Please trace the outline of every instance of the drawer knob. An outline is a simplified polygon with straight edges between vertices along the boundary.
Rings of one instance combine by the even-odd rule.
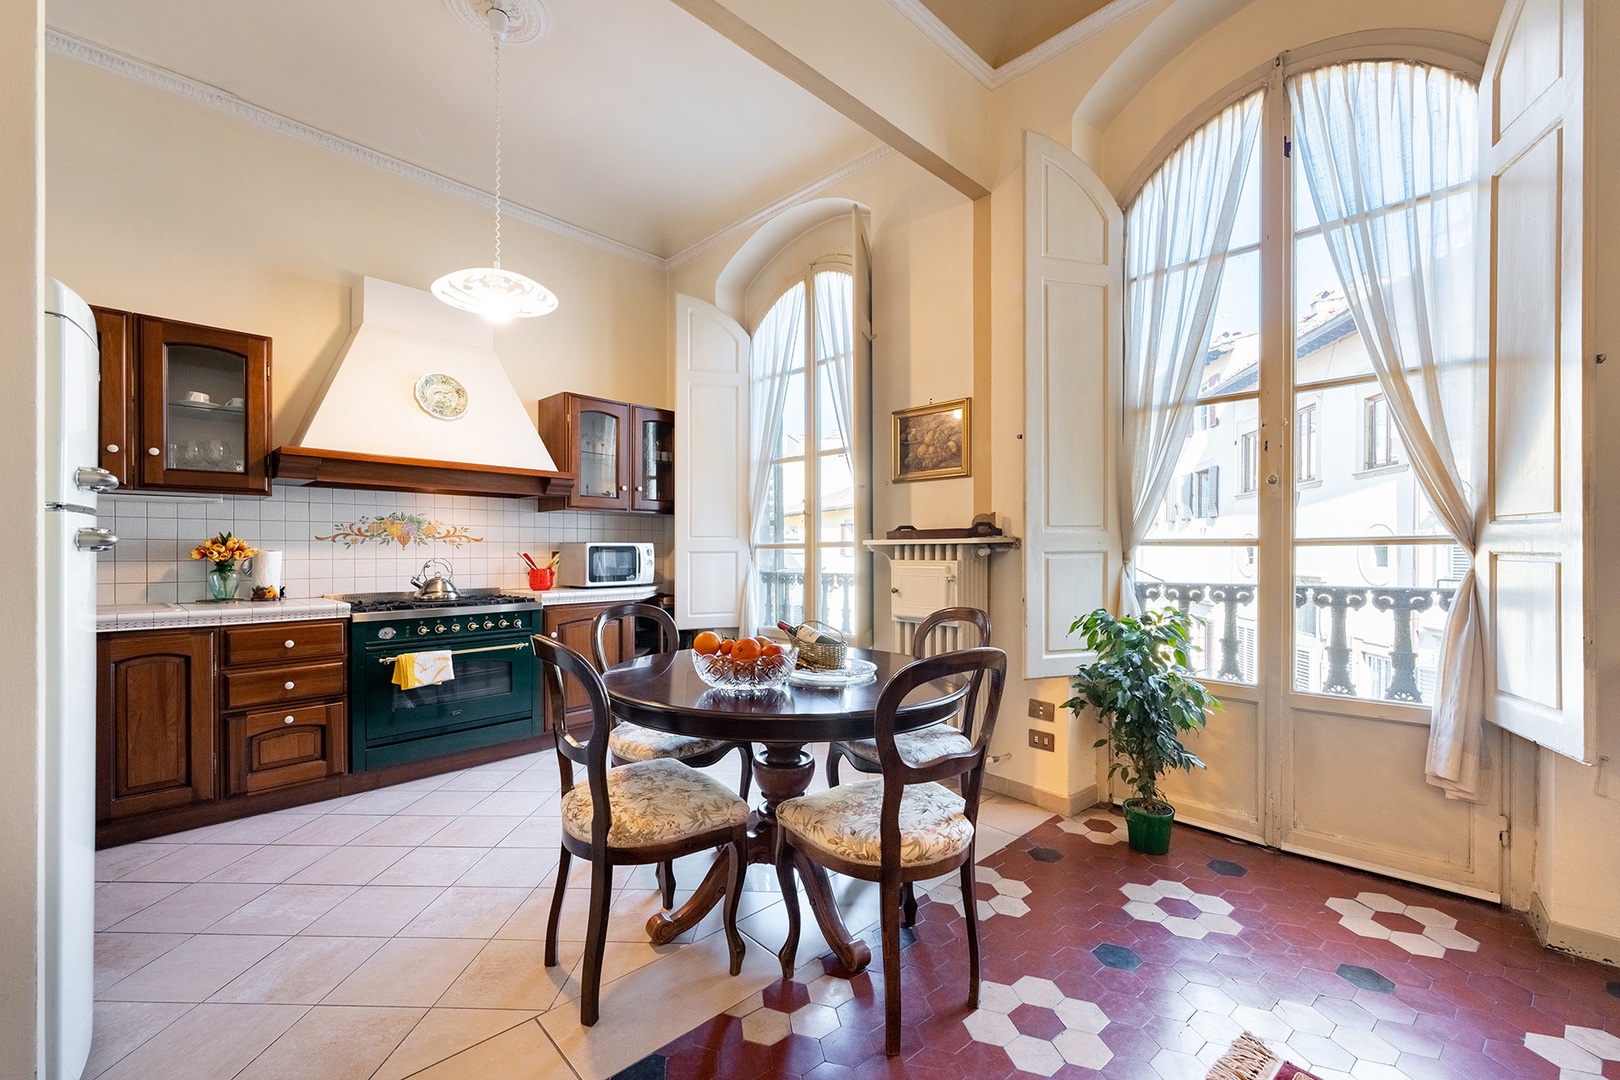
[[[295,639],[288,639],[284,641],[284,647],[290,649],[295,647]]]
[[[284,724],[292,725],[295,721],[295,717],[293,715],[289,715],[284,718]]]
[[[149,456],[157,457],[161,456],[162,450],[157,447],[149,447],[148,452]]]
[[[119,453],[120,449],[119,445],[115,443],[109,443],[106,447],[106,452],[113,454]]]
[[[295,689],[295,683],[290,680],[284,683],[284,689],[289,690]]]

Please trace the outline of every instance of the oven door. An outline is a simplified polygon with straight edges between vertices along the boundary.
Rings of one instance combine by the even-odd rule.
[[[371,644],[362,651],[356,674],[356,712],[367,749],[488,726],[497,722],[537,717],[537,667],[529,642],[527,631],[520,636],[504,640],[499,636],[483,639],[461,650],[451,649],[454,677],[441,683],[405,690],[393,684],[394,658],[411,650],[396,645]]]

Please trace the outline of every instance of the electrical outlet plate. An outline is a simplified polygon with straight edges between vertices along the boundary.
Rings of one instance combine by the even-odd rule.
[[[1031,698],[1028,705],[1028,715],[1032,718],[1050,723],[1055,721],[1055,707],[1054,703],[1039,699]]]
[[[1039,750],[1055,752],[1055,735],[1051,732],[1032,728],[1028,730],[1029,746]]]

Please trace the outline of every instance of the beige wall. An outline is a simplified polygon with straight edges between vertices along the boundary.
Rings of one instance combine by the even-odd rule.
[[[273,338],[274,444],[292,439],[349,330],[349,290],[366,274],[423,289],[448,270],[488,263],[493,251],[493,211],[60,55],[47,61],[49,187],[47,269],[93,303],[265,334]],[[564,389],[662,406],[671,400],[664,346],[666,278],[663,269],[507,218],[503,231],[503,262],[545,283],[560,296],[559,311],[540,319],[519,321],[497,330],[497,351],[531,413],[537,399]]]
[[[7,751],[0,759],[0,816],[8,825],[0,834],[0,1076],[26,1078],[36,1074],[40,903],[36,891],[40,870],[39,831],[42,792],[39,786],[41,739],[40,611],[43,582],[40,544],[42,496],[38,439],[43,290],[42,53],[43,3],[36,1],[0,5],[0,238],[0,356],[4,356],[8,390],[0,399],[0,458],[7,462],[6,503],[23,524],[0,532],[0,562],[16,571],[15,607],[0,634],[9,673],[0,725]]]

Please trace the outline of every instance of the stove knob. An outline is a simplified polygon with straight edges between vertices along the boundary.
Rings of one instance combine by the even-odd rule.
[[[459,632],[461,629],[461,623],[452,623],[450,628],[452,632]]]
[[[508,626],[510,622],[505,618],[499,619],[499,627],[504,628]]]
[[[420,624],[417,628],[418,635],[426,635],[429,631],[428,627],[424,624]]]
[[[483,628],[487,630],[495,628],[495,622],[491,619],[486,618],[483,622]]]
[[[435,633],[444,633],[447,628],[441,623],[435,625],[434,629]]]

